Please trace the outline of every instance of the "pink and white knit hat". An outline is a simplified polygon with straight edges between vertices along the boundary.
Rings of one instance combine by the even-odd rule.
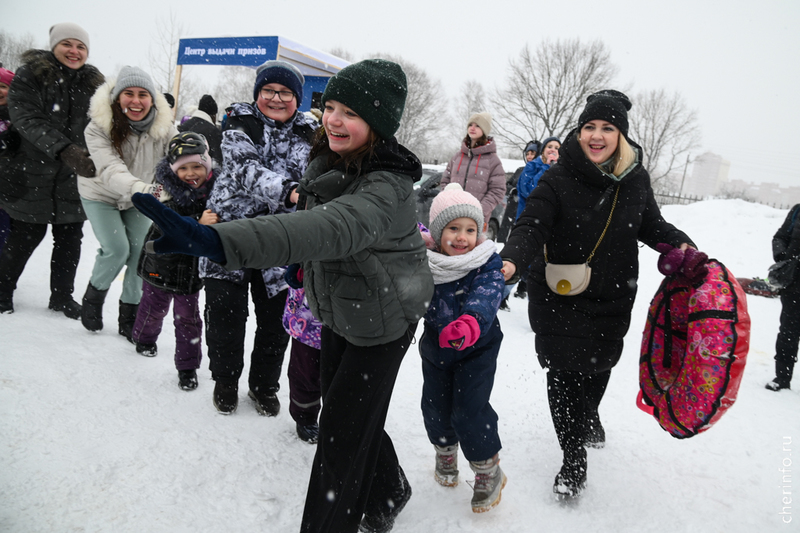
[[[433,200],[430,211],[430,232],[436,244],[440,245],[443,229],[451,221],[461,217],[472,218],[476,222],[479,232],[483,229],[484,219],[483,211],[480,203],[472,194],[465,192],[458,183],[450,183]]]

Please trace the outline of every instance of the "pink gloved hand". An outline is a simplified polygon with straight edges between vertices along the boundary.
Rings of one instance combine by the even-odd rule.
[[[663,275],[668,276],[673,275],[678,273],[684,261],[684,252],[679,248],[677,248],[665,243],[658,243],[656,248],[661,254],[658,260],[658,269]]]
[[[475,344],[480,336],[480,328],[476,319],[470,315],[464,314],[446,326],[439,335],[439,344],[441,348],[452,348],[458,350],[463,350]]]
[[[709,257],[705,253],[692,248],[687,248],[684,253],[684,260],[681,269],[683,275],[687,277],[690,281],[694,282],[698,281],[706,276],[708,271],[707,262]]]

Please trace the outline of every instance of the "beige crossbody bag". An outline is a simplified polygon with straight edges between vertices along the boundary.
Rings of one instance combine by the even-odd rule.
[[[605,235],[609,227],[611,218],[613,214],[617,201],[619,191],[619,187],[617,187],[611,209],[604,229],[597,243],[584,264],[556,264],[548,262],[546,243],[544,247],[544,256],[546,264],[545,271],[545,275],[547,284],[552,291],[560,295],[570,296],[582,293],[588,287],[591,277],[591,268],[589,264]]]

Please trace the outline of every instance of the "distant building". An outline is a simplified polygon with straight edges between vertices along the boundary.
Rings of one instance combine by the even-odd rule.
[[[714,196],[723,190],[726,186],[728,182],[728,175],[730,168],[730,162],[717,155],[710,152],[706,152],[695,159],[691,176],[686,179],[682,189],[682,194],[703,197]]]

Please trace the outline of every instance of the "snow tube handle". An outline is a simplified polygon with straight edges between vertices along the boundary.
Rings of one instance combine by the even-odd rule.
[[[641,389],[640,389],[637,395],[636,402],[638,408],[649,415],[653,416],[654,412],[654,407],[646,404],[643,400],[643,393]]]

